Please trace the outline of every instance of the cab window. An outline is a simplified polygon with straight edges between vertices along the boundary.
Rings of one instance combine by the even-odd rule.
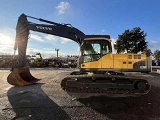
[[[95,41],[97,40],[91,41],[92,40],[88,41],[85,41],[83,45],[83,49],[82,53],[83,57],[83,62],[87,62],[94,61],[98,60],[101,56],[101,41]]]

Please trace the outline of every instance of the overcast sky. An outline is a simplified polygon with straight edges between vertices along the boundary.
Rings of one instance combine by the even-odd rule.
[[[160,48],[160,13],[159,15],[160,9],[160,0],[67,0],[63,1],[59,0],[1,0],[0,7],[0,54],[13,54],[13,49],[15,37],[15,30],[17,22],[18,17],[23,13],[27,15],[48,20],[59,23],[68,23],[77,28],[86,34],[105,34],[110,35],[112,40],[115,41],[118,37],[118,35],[123,33],[127,29],[132,29],[135,27],[140,27],[147,35],[146,40],[149,44],[149,48],[153,51]],[[79,53],[78,44],[71,40],[63,38],[41,33],[30,31],[30,37],[28,42],[27,53],[28,54],[32,55],[39,52],[45,57],[51,56],[55,56],[56,54],[55,48],[59,49],[59,55],[63,56],[66,55],[78,55]]]

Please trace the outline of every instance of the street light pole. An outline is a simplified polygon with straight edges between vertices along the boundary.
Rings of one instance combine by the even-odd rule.
[[[56,52],[57,50],[57,61],[58,59],[58,55],[59,49],[55,49]]]

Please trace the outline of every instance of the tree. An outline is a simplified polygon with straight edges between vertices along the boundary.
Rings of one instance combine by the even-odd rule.
[[[145,56],[150,56],[154,54],[152,53],[151,49],[146,48],[146,49],[143,50],[145,51],[141,52],[147,55]]]
[[[160,51],[159,50],[155,50],[153,54],[153,55],[156,60],[160,60]]]
[[[115,45],[114,46],[117,51],[117,53],[121,53],[122,52],[127,51],[127,53],[135,53],[142,52],[146,49],[147,49],[148,44],[145,40],[146,35],[147,36],[146,32],[145,34],[143,30],[142,32],[140,27],[136,27],[131,30],[128,30],[130,29],[123,31],[125,32],[120,35],[118,35],[118,38]]]

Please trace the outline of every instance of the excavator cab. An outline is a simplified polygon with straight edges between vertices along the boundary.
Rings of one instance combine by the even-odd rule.
[[[86,37],[83,42],[81,48],[81,62],[84,63],[97,61],[103,56],[108,53],[112,52],[111,42],[110,37],[109,35],[86,35]]]

